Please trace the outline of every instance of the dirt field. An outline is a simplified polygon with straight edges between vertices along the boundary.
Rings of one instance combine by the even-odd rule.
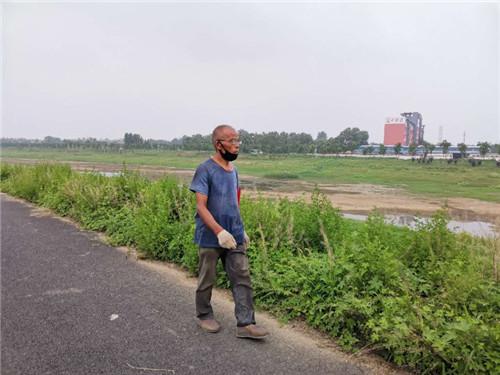
[[[376,208],[383,213],[390,214],[413,214],[421,216],[429,216],[438,209],[447,206],[452,219],[467,221],[479,220],[499,224],[500,219],[500,204],[467,198],[433,198],[414,195],[403,190],[376,185],[361,184],[343,185],[317,184],[318,189],[328,196],[334,205],[344,212],[353,213],[367,213]],[[240,175],[241,183],[244,190],[243,194],[254,196],[260,194],[271,197],[288,197],[292,199],[303,196],[308,199],[315,186],[312,182],[296,181],[273,180],[245,175]],[[190,170],[147,166],[127,166],[131,170],[135,170],[152,179],[160,178],[166,174],[176,176],[188,183],[191,179],[194,171]],[[65,162],[70,164],[74,170],[82,171],[119,172],[123,166],[103,163],[81,162]],[[31,164],[39,163],[39,160],[23,159],[3,159],[6,163]]]

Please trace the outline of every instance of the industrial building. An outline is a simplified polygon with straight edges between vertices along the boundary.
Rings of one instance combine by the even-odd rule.
[[[443,150],[442,146],[436,145],[434,150],[427,155],[432,156],[444,156],[448,158],[453,156],[455,154],[461,154],[458,146],[449,146],[447,154],[443,154]],[[370,147],[371,151],[370,155],[379,155],[380,151],[380,145],[376,144],[372,144],[368,145],[362,145],[352,152],[356,155],[362,155],[365,153],[362,151]],[[480,157],[479,145],[467,145],[467,151],[466,153],[468,157]],[[385,155],[390,156],[395,154],[395,150],[393,145],[386,146]],[[415,156],[422,156],[425,152],[425,146],[418,146],[415,151]],[[400,155],[406,156],[410,155],[409,151],[409,146],[402,146],[400,151]]]
[[[408,146],[412,144],[420,145],[423,144],[424,130],[423,119],[421,114],[417,112],[404,112],[399,116],[387,118],[384,128],[384,145],[389,146],[393,146],[399,143],[404,146]]]

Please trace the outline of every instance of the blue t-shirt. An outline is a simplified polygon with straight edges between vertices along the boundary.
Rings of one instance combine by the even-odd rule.
[[[218,164],[213,159],[209,159],[198,166],[190,186],[191,191],[200,193],[208,197],[207,204],[208,209],[218,224],[222,226],[225,230],[232,234],[238,244],[244,243],[244,227],[241,218],[238,202],[238,198],[237,193],[239,185],[237,172],[235,168],[231,171],[227,171]],[[216,236],[204,223],[197,212],[195,217],[196,225],[194,242],[200,246],[209,248],[220,247]]]

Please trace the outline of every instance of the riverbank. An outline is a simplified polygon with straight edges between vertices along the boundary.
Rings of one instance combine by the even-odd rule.
[[[367,214],[376,209],[383,214],[400,215],[409,215],[429,217],[445,206],[451,218],[458,221],[477,221],[488,222],[494,225],[500,225],[498,221],[500,214],[500,203],[485,201],[477,199],[458,197],[439,198],[410,193],[404,189],[372,184],[315,184],[308,181],[275,179],[242,174],[240,178],[244,193],[253,196],[284,197],[295,199],[303,196],[307,200],[312,192],[317,189],[328,197],[332,204],[343,212],[353,214]],[[128,165],[127,169],[138,172],[143,175],[154,180],[167,175],[175,176],[186,182],[190,182],[195,169],[174,168],[146,165]],[[70,161],[60,161],[70,165],[73,170],[80,171],[97,171],[105,173],[119,173],[122,169],[124,164]],[[47,162],[47,160],[12,158],[1,158],[4,162],[12,164],[32,165]]]

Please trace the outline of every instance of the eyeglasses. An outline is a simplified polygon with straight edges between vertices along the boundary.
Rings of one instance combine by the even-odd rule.
[[[229,140],[217,140],[220,142],[227,142],[233,145],[241,145],[242,143],[243,142],[238,139],[233,139]]]

